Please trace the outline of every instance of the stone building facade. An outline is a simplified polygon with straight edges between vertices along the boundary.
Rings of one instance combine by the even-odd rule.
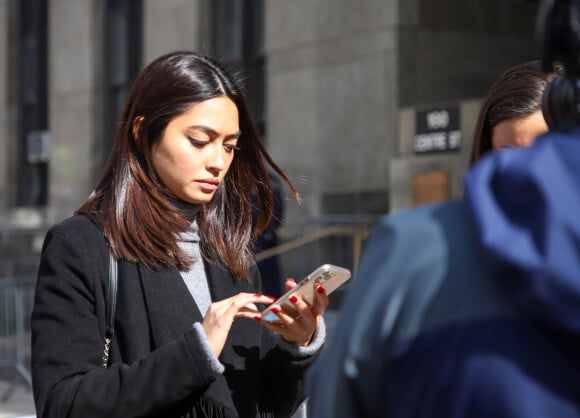
[[[92,190],[109,149],[116,116],[128,87],[137,70],[158,55],[177,49],[193,49],[239,64],[247,77],[250,100],[269,151],[295,182],[303,198],[303,205],[286,202],[286,229],[288,236],[302,217],[332,214],[379,214],[446,197],[460,197],[479,101],[492,80],[503,70],[520,61],[540,58],[534,32],[538,4],[530,1],[504,0],[103,0],[0,0],[0,228],[44,227],[69,215]],[[437,137],[425,132],[421,117],[453,123],[439,128],[455,131],[456,144],[437,148]]]

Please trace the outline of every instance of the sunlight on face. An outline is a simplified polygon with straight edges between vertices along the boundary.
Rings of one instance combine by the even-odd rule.
[[[540,110],[530,115],[525,117],[510,118],[502,121],[495,126],[492,131],[492,149],[495,151],[505,147],[527,147],[531,145],[537,136],[548,132],[548,127]]]
[[[209,202],[225,176],[233,160],[240,134],[239,127],[238,111],[234,102],[225,95],[196,103],[187,111],[171,120],[167,126],[160,141],[154,146],[152,151],[154,168],[162,183],[178,198],[186,202],[200,204]]]

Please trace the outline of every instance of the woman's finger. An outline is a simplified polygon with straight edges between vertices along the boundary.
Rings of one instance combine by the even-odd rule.
[[[312,313],[316,316],[322,315],[329,303],[329,299],[325,289],[322,284],[316,284],[314,287],[314,293],[315,295],[314,302],[311,308]]]
[[[285,282],[285,287],[286,291],[287,291],[297,286],[295,279],[291,278],[287,278]]]

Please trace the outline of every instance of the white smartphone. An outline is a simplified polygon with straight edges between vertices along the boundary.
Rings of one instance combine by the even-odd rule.
[[[351,277],[351,273],[348,269],[330,264],[323,264],[299,282],[295,287],[291,289],[266,308],[262,313],[262,320],[269,322],[275,321],[279,319],[277,315],[271,311],[271,306],[276,305],[283,305],[288,306],[291,311],[294,305],[288,300],[294,293],[299,292],[310,305],[314,302],[314,288],[317,283],[323,284],[327,295],[331,294],[332,292],[344,283]]]

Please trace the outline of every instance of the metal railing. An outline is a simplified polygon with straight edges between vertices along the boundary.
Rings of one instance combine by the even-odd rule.
[[[8,380],[10,384],[4,393],[0,393],[0,401],[7,401],[18,384],[25,384],[31,387],[30,362],[30,333],[29,318],[32,310],[36,275],[41,247],[46,232],[46,228],[0,228],[0,370],[3,380]]]
[[[358,226],[346,225],[332,225],[315,231],[308,234],[263,251],[256,254],[256,261],[261,261],[270,257],[282,255],[296,249],[304,251],[305,247],[311,244],[320,244],[321,241],[328,238],[333,238],[334,242],[327,247],[330,251],[334,250],[340,254],[346,254],[350,253],[350,257],[342,258],[342,262],[337,262],[340,264],[352,264],[353,275],[360,260],[363,242],[368,232],[366,228]],[[339,246],[345,242],[339,243],[335,238],[339,236],[350,236],[352,240],[351,250],[335,246]]]
[[[257,261],[265,260],[271,257],[278,257],[283,271],[287,277],[294,277],[298,279],[304,277],[320,264],[329,263],[349,268],[355,277],[365,242],[376,217],[363,215],[325,215],[314,217],[305,217],[297,227],[296,238],[286,240],[279,245],[260,252],[255,255]],[[343,292],[348,289],[349,283],[338,289],[331,299],[330,309],[336,309],[340,304]]]
[[[28,385],[32,385],[29,367],[30,357],[30,332],[29,317],[33,306],[34,288],[36,281],[36,277],[21,277],[17,278],[8,278],[0,279],[0,369],[14,369],[17,376]],[[0,398],[1,401],[6,401],[11,395],[19,379],[14,378],[12,384]]]
[[[46,232],[46,228],[0,228],[0,278],[6,278],[26,276],[32,276],[36,274],[42,243]]]

